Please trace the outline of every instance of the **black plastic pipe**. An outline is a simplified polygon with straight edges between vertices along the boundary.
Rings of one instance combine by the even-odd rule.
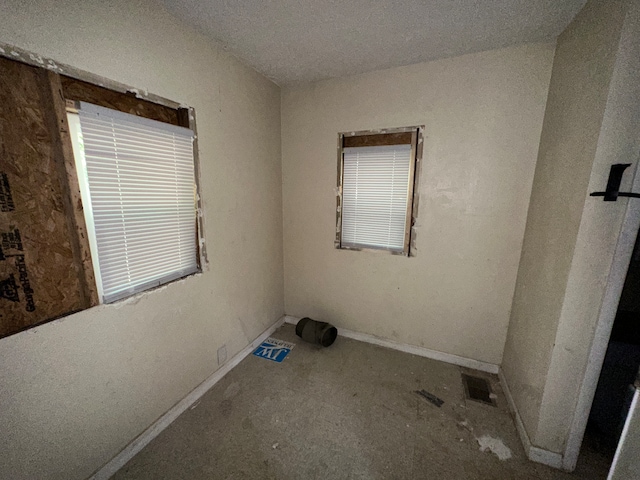
[[[307,317],[300,319],[296,326],[296,335],[308,342],[318,344],[324,347],[327,347],[333,344],[337,337],[337,328],[328,323],[317,321]]]

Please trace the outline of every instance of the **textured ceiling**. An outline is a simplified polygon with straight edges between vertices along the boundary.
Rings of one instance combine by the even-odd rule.
[[[231,52],[280,85],[289,85],[343,76],[522,43],[553,40],[568,24],[587,0],[281,0],[160,0],[168,9],[209,36],[219,41]]]

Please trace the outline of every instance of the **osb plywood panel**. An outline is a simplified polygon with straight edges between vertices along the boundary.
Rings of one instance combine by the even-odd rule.
[[[59,169],[63,199],[67,213],[69,231],[76,234],[69,236],[80,283],[80,293],[83,306],[93,306],[99,303],[91,253],[79,183],[76,168],[66,109],[66,103],[61,82],[61,76],[48,70],[47,75],[51,98],[51,109],[47,110],[53,142],[55,162]]]
[[[175,125],[180,125],[178,110],[161,105],[142,99],[136,97],[135,94],[125,94],[69,77],[63,75],[60,77],[65,98],[69,100],[82,101],[131,114]]]
[[[74,230],[73,213],[68,211],[70,200],[64,195],[68,190],[67,181],[61,173],[66,171],[52,100],[52,90],[47,71],[9,60],[0,59],[0,336],[5,336],[36,324],[88,307],[89,297],[80,279],[84,275],[73,245],[76,234]]]
[[[412,132],[403,132],[401,133],[377,134],[366,135],[348,136],[343,137],[343,147],[356,147],[377,146],[394,145],[411,144],[412,140]]]

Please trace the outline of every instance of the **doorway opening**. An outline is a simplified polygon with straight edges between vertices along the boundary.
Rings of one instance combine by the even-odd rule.
[[[637,235],[612,328],[588,419],[580,455],[582,457],[588,455],[599,464],[606,464],[607,469],[611,466],[614,456],[631,403],[635,389],[633,385],[640,367],[640,236]]]

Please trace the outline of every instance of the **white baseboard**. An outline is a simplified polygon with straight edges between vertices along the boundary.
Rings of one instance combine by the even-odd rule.
[[[451,354],[441,352],[417,346],[395,342],[377,337],[373,335],[353,331],[338,327],[338,335],[344,337],[412,354],[455,365],[490,373],[497,374],[500,366],[493,364],[479,361]],[[285,315],[285,323],[296,324],[300,319],[296,317]]]
[[[501,386],[506,398],[510,410],[514,417],[517,431],[526,454],[529,456],[529,452],[532,446],[527,432],[525,428],[508,385],[502,369],[500,369],[498,374]]]
[[[107,480],[112,476],[156,437],[176,419],[179,415],[183,413],[238,364],[269,336],[285,323],[283,316],[252,342],[216,371],[164,414],[141,434],[126,446],[123,450],[91,476],[89,480]]]
[[[514,417],[517,431],[528,459],[534,462],[543,464],[558,469],[563,469],[563,457],[561,454],[549,451],[532,445],[529,437],[512,395],[502,369],[498,371],[499,379],[510,409]]]

